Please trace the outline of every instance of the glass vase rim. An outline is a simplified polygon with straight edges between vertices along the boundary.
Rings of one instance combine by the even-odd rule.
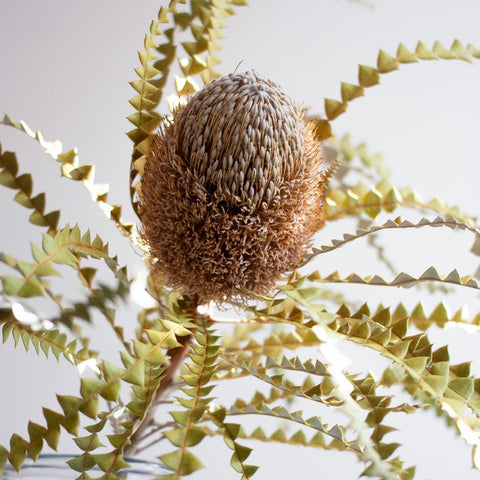
[[[78,455],[74,453],[48,453],[44,454],[40,454],[35,460],[27,456],[19,471],[25,468],[33,468],[37,466],[41,468],[53,468],[55,469],[70,468],[66,462],[66,461],[77,457]],[[164,473],[169,470],[166,466],[157,460],[138,459],[129,457],[122,457],[129,465],[129,467],[122,468],[117,472],[140,473],[152,473],[145,470],[147,468],[155,468]],[[10,464],[6,464],[5,471],[14,471],[14,468]],[[62,463],[58,463],[61,460],[66,460]],[[57,464],[53,461],[58,460]],[[143,466],[144,470],[140,470]]]

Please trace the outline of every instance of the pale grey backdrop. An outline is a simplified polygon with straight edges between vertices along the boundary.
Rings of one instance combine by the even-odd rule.
[[[96,163],[96,181],[111,183],[111,202],[125,204],[124,217],[134,219],[128,200],[128,173],[131,143],[124,133],[132,127],[124,118],[133,111],[127,101],[135,94],[127,82],[136,78],[132,68],[138,66],[136,51],[142,48],[143,36],[160,5],[159,0],[126,1],[0,0],[0,111],[43,131],[47,139],[61,139],[66,150],[78,145],[81,163]],[[300,103],[321,114],[324,97],[340,98],[340,81],[356,83],[357,63],[374,65],[380,47],[393,55],[400,41],[413,50],[418,39],[431,46],[436,39],[449,46],[454,38],[480,46],[480,6],[477,1],[413,0],[378,0],[372,8],[344,0],[252,0],[250,8],[238,8],[238,15],[227,20],[226,38],[223,42],[221,73],[232,72],[241,60],[240,70],[254,68],[275,80]],[[478,210],[480,169],[478,165],[480,62],[473,64],[443,61],[401,66],[400,70],[382,77],[380,86],[367,90],[365,97],[352,103],[347,114],[335,121],[336,133],[351,132],[354,142],[367,141],[373,151],[383,152],[395,185],[414,185],[426,199],[439,196],[448,203],[466,205],[467,214],[476,215]],[[26,418],[41,422],[41,404],[56,409],[55,392],[75,394],[79,385],[74,368],[13,349],[10,343],[0,347],[0,443],[6,444],[12,432],[26,434]],[[142,261],[104,219],[81,186],[60,178],[57,163],[42,154],[39,146],[18,132],[1,126],[0,139],[3,149],[17,151],[22,171],[34,172],[35,192],[48,191],[47,211],[58,207],[58,198],[69,198],[63,209],[62,222],[77,223],[111,239],[111,250],[119,252],[121,262],[134,266]],[[406,445],[399,451],[407,464],[418,463],[418,479],[479,478],[479,473],[469,469],[469,449],[429,414],[397,418],[398,425],[405,425],[406,434],[398,437]],[[351,457],[330,452],[251,444],[257,449],[250,460],[261,464],[257,480],[288,479],[296,475],[327,479],[355,479],[363,468]],[[416,232],[401,237],[401,242],[386,239],[390,251],[401,268],[417,275],[434,263],[445,274],[456,265],[462,274],[473,274],[479,264],[473,256],[451,253],[457,244],[468,250],[472,239],[468,236],[436,231],[424,233],[426,241],[418,247]],[[26,211],[12,202],[12,192],[0,187],[1,250],[29,259],[29,239],[39,240],[39,230],[26,224]],[[201,457],[210,468],[196,473],[194,479],[239,478],[229,467],[221,440],[204,442]],[[369,274],[369,257],[361,246],[343,250],[318,266],[326,273],[336,268],[346,274],[354,270]],[[455,339],[455,347],[450,351],[454,362],[474,358],[474,369],[478,373],[478,336],[455,332],[433,335],[438,342]],[[385,290],[381,292],[382,302],[395,302],[398,298],[410,304],[416,300],[409,291]],[[472,315],[478,314],[478,298],[474,292],[459,292],[451,308],[469,302]],[[106,350],[115,361],[115,345],[105,341],[106,328],[98,325],[93,345]],[[360,360],[375,371],[376,357],[366,355]],[[60,446],[64,452],[73,447],[64,437]],[[439,300],[439,295],[426,299],[431,307]]]

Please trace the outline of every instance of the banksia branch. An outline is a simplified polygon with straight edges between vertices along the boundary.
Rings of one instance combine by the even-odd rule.
[[[172,122],[164,125],[153,140],[142,180],[140,198],[140,215],[143,237],[151,263],[153,275],[163,276],[169,285],[182,289],[184,293],[197,296],[201,302],[234,302],[246,297],[249,291],[259,294],[267,294],[283,274],[301,260],[313,234],[322,209],[325,178],[321,170],[320,144],[315,140],[313,126],[303,120],[303,112],[277,85],[251,71],[240,74],[230,74],[213,81],[193,96],[186,105],[176,111]]]

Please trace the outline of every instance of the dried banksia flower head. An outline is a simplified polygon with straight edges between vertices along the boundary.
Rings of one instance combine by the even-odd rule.
[[[230,74],[213,81],[191,97],[187,104],[176,111],[172,122],[166,124],[154,138],[144,171],[140,197],[140,214],[143,238],[151,259],[153,274],[166,277],[167,283],[197,297],[201,303],[213,300],[219,302],[234,301],[250,292],[266,295],[280,277],[302,259],[321,212],[325,179],[320,169],[321,157],[319,144],[315,141],[312,127],[303,120],[303,113],[277,85],[250,70],[240,74]]]

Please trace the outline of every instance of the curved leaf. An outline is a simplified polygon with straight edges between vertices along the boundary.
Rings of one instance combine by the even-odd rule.
[[[360,92],[363,93],[363,89],[379,84],[381,75],[398,69],[399,65],[403,63],[410,63],[422,60],[454,59],[465,61],[471,63],[474,58],[480,58],[478,50],[469,44],[466,48],[456,39],[448,50],[437,41],[431,50],[422,42],[418,42],[414,53],[408,50],[403,44],[399,44],[395,57],[380,49],[377,59],[377,65],[374,67],[363,65],[359,65],[358,74],[358,85],[351,85],[348,90],[350,92],[358,92],[358,94],[345,94],[344,89],[344,85],[342,82],[342,102],[330,99],[326,99],[325,104],[325,113],[326,119],[320,118],[313,120],[317,123],[316,135],[319,140],[324,140],[332,136],[330,122],[346,111],[350,101],[361,96]]]
[[[58,209],[45,214],[45,194],[42,193],[32,197],[33,183],[31,175],[27,174],[18,175],[19,168],[15,153],[11,152],[2,152],[0,144],[0,184],[18,191],[14,199],[16,202],[29,209],[33,209],[33,213],[30,216],[29,220],[32,224],[48,228],[48,232],[52,233],[56,231],[60,215]]]
[[[416,229],[428,226],[431,227],[447,227],[453,230],[457,229],[470,231],[476,236],[476,242],[480,241],[480,229],[469,223],[453,218],[443,218],[438,216],[432,220],[423,218],[416,223],[413,223],[407,220],[403,220],[399,217],[393,220],[389,220],[381,225],[375,225],[367,229],[357,229],[354,234],[344,233],[342,239],[333,239],[330,245],[323,245],[319,248],[313,246],[312,252],[305,255],[305,264],[316,256],[333,251],[351,242],[363,237],[368,236],[386,230],[409,229]]]
[[[121,206],[108,204],[107,199],[109,188],[108,184],[94,184],[94,165],[79,165],[77,150],[75,149],[65,152],[60,141],[48,142],[44,140],[43,136],[40,131],[35,132],[23,121],[17,122],[13,121],[8,115],[5,115],[0,124],[13,127],[25,133],[39,142],[41,146],[45,148],[45,153],[61,163],[61,168],[62,176],[75,181],[82,181],[84,186],[90,194],[92,199],[100,208],[110,220],[114,221],[117,227],[122,234],[129,237],[136,242],[136,228],[134,223],[124,223],[121,217]],[[51,228],[57,215],[55,212],[50,212],[48,217],[43,215],[43,210],[38,208],[34,213],[30,220],[32,223],[47,224]],[[29,203],[22,194],[19,198],[20,203]]]
[[[331,189],[325,199],[325,213],[319,224],[319,229],[327,222],[334,221],[349,215],[358,216],[363,212],[374,219],[381,211],[392,212],[401,207],[413,208],[420,211],[429,210],[448,218],[452,218],[468,224],[472,227],[476,227],[476,219],[463,214],[457,206],[451,207],[444,204],[440,199],[436,198],[428,202],[424,202],[416,191],[408,187],[397,189],[384,179],[372,189],[360,182],[352,188],[345,191],[338,189]]]
[[[460,286],[478,290],[480,289],[478,282],[474,279],[472,275],[462,276],[462,278],[456,269],[445,275],[440,275],[434,267],[429,267],[421,276],[415,277],[405,272],[400,272],[393,280],[388,281],[376,274],[364,277],[356,273],[353,273],[345,277],[340,276],[339,272],[334,272],[326,276],[322,276],[319,272],[315,272],[307,277],[319,283],[349,283],[365,285],[401,287],[408,288],[423,282],[436,282]],[[289,286],[281,289],[287,291]]]

